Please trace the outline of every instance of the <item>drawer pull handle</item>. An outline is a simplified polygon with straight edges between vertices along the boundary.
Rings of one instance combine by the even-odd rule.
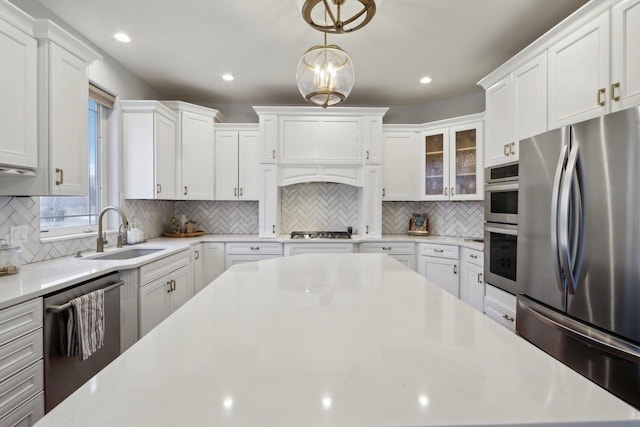
[[[470,257],[474,259],[477,259],[478,258],[477,255],[471,254],[470,253]]]
[[[367,224],[366,229],[366,234],[369,234],[369,227]]]
[[[56,174],[59,174],[60,178],[60,180],[56,180],[56,185],[62,185],[64,182],[64,174],[63,169],[57,168],[55,170]]]
[[[274,233],[276,233],[275,225],[272,225],[272,233],[276,234]]]
[[[160,185],[159,182],[156,186],[156,190],[157,194],[160,194],[162,191],[161,183]]]
[[[483,273],[478,273],[478,283],[482,283],[482,279]]]
[[[200,256],[199,251],[196,250],[195,253],[195,258],[196,260],[200,259]]]
[[[382,191],[382,196],[385,197],[386,195],[386,191],[384,187]]]
[[[238,191],[237,187],[235,188],[234,189],[234,196],[238,197],[236,196],[238,196]]]
[[[456,274],[457,274],[457,265],[454,264],[453,269],[453,273]]]
[[[433,251],[438,253],[442,253],[445,251],[442,249],[433,249]]]
[[[382,247],[382,250],[389,251],[393,248],[390,247]]]
[[[259,246],[253,246],[249,248],[251,249],[249,250],[260,250]]]
[[[276,159],[276,152],[275,148],[272,152],[272,158],[275,159]]]
[[[508,156],[509,154],[509,144],[505,144],[504,147],[503,152],[504,156]]]
[[[506,314],[505,313],[502,317],[506,320],[510,322],[514,322],[514,318]]]
[[[184,186],[184,195],[186,196],[188,193],[188,187],[186,186]]]
[[[509,144],[509,154],[511,155],[515,155],[515,142],[513,142]]]
[[[167,281],[167,283],[166,283],[168,288],[167,291],[167,293],[170,293],[172,290],[171,281]]]
[[[243,189],[241,186],[239,194],[241,198],[243,195]]]

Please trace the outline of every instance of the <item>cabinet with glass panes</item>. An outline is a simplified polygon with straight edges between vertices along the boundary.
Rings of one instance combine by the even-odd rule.
[[[422,200],[483,200],[482,148],[482,122],[454,123],[451,126],[429,129],[422,132],[424,158],[422,167],[424,179],[422,195]]]

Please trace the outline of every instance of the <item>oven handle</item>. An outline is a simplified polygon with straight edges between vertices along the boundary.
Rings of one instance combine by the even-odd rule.
[[[504,191],[509,191],[518,190],[518,186],[519,186],[518,182],[513,182],[509,183],[504,183],[488,184],[490,183],[485,184],[485,192]]]
[[[496,233],[517,236],[518,232],[517,227],[516,225],[506,225],[506,224],[498,227],[494,226],[485,225],[484,230],[485,228],[485,231]]]
[[[61,305],[51,305],[46,307],[46,310],[50,312],[57,313],[61,312],[70,308],[71,306],[71,301]],[[105,287],[100,289],[106,292],[116,288],[120,287],[126,283],[123,281],[118,281]]]

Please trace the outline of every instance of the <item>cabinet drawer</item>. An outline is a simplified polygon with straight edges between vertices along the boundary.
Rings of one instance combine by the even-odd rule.
[[[353,253],[353,243],[291,243],[286,245],[285,256],[290,256],[304,254],[335,253]]]
[[[5,309],[0,312],[0,343],[5,343],[34,330],[42,327],[43,323],[43,303],[41,297],[34,300]]]
[[[225,248],[226,254],[231,255],[271,254],[276,255],[282,255],[283,251],[283,247],[281,243],[275,242],[235,242],[231,243],[226,243]]]
[[[486,315],[498,323],[512,331],[515,332],[515,313],[509,310],[505,307],[490,298],[485,297],[485,301],[484,305]]]
[[[43,352],[43,339],[42,328],[35,331],[0,347],[0,381],[2,381],[31,364],[42,358]]]
[[[458,253],[459,247],[454,245],[444,245],[425,243],[420,243],[420,255],[445,258],[458,259]]]
[[[190,265],[190,252],[188,249],[181,252],[158,260],[140,267],[140,285],[142,286],[162,276],[170,273],[182,267]]]
[[[32,397],[43,390],[43,362],[41,361],[21,371],[15,375],[0,383],[0,417],[3,417]]]
[[[464,250],[464,261],[466,261],[475,265],[479,266],[483,266],[484,264],[484,256],[483,252],[472,249],[466,248]]]
[[[359,248],[361,253],[375,253],[410,254],[414,254],[414,242],[378,242],[376,243],[370,242],[366,243],[360,243]]]
[[[40,419],[44,416],[44,392],[40,392],[35,396],[31,398],[1,419],[0,420],[0,426],[23,427],[28,427],[32,426]]]

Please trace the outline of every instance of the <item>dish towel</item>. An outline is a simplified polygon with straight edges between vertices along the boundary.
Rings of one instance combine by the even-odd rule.
[[[85,360],[102,347],[104,342],[105,321],[104,318],[104,290],[97,290],[73,299],[70,301],[71,305],[67,318],[65,352],[67,356],[79,356],[81,360]]]

